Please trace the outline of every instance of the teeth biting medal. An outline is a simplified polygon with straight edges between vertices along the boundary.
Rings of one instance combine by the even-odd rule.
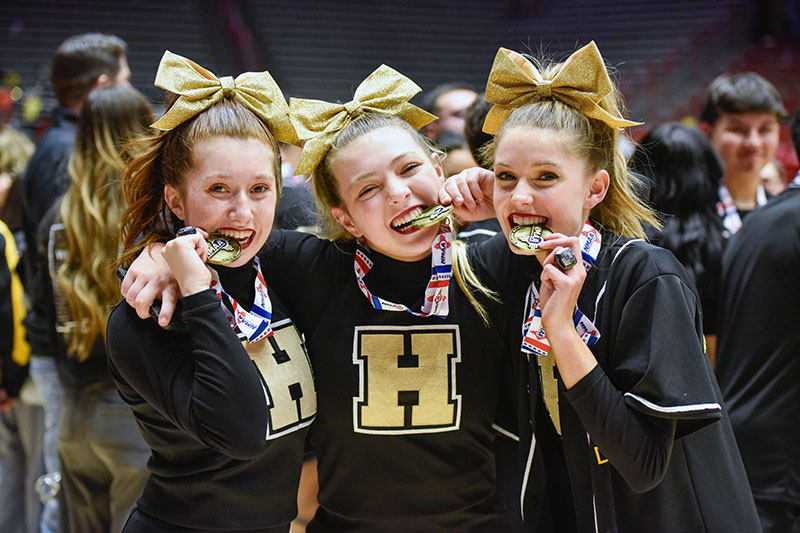
[[[550,229],[543,225],[520,225],[514,227],[509,234],[509,241],[517,248],[524,251],[534,253],[542,251],[539,246],[545,237],[553,233]]]
[[[418,229],[430,226],[440,222],[450,215],[453,210],[452,204],[446,207],[440,204],[437,204],[425,210],[411,221],[413,227]]]
[[[206,240],[208,247],[208,253],[207,262],[211,264],[222,265],[231,263],[237,260],[241,255],[242,251],[241,244],[237,240],[232,237],[218,233],[210,233]]]

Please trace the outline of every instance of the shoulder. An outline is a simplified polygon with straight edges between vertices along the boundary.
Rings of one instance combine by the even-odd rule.
[[[800,208],[800,188],[790,188],[779,196],[774,198],[765,206],[750,215],[737,233],[731,237],[727,253],[737,253],[746,249],[752,252],[768,247],[772,248],[786,246],[793,248],[797,246],[797,237],[800,233],[800,217],[796,216]]]
[[[696,290],[688,272],[670,251],[638,239],[632,239],[609,235],[604,235],[603,246],[585,286],[592,286],[591,294],[613,294],[613,300],[627,299],[644,287],[667,286],[684,293],[694,293],[697,300]]]
[[[598,267],[610,268],[613,264],[614,271],[621,275],[636,276],[644,281],[656,277],[667,275],[675,275],[683,278],[687,275],[685,269],[671,251],[639,239],[631,239],[622,237],[610,236],[608,245],[604,239],[603,249],[597,263]]]

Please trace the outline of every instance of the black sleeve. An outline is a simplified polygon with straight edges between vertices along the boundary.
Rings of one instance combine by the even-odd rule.
[[[578,414],[584,427],[600,450],[635,492],[642,493],[658,485],[666,473],[670,458],[677,424],[676,420],[648,416],[628,407],[621,392],[615,388],[599,364],[580,381],[565,393]]]
[[[190,329],[188,335],[162,330],[152,319],[140,320],[132,308],[122,301],[110,317],[107,340],[112,375],[132,388],[142,398],[125,398],[132,405],[142,399],[182,430],[203,444],[230,457],[244,459],[257,457],[265,450],[269,415],[266,393],[257,369],[230,326],[214,291],[209,289],[183,299],[183,316]]]

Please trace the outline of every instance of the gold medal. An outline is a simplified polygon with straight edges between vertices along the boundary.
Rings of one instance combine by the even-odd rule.
[[[218,233],[212,233],[207,237],[206,241],[208,245],[208,253],[207,262],[211,264],[222,265],[231,263],[235,261],[241,256],[242,250],[240,243],[234,238]]]
[[[540,252],[539,245],[545,237],[553,233],[551,230],[543,225],[521,225],[513,228],[509,234],[509,241],[517,248],[526,252],[535,253]]]
[[[452,204],[446,207],[438,204],[425,210],[419,215],[411,221],[414,228],[422,228],[430,226],[440,222],[450,215],[453,210]]]

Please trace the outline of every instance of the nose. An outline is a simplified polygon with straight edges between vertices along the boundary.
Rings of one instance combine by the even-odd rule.
[[[534,193],[532,185],[525,179],[519,179],[516,184],[512,193],[511,199],[514,204],[520,206],[529,206],[533,204],[534,200]]]
[[[387,199],[390,204],[398,203],[410,196],[411,192],[406,181],[402,178],[396,176],[392,176],[387,179],[386,183]]]
[[[747,134],[744,139],[744,144],[751,149],[760,146],[762,140],[761,136],[759,132],[756,128],[750,128],[747,132]]]
[[[233,196],[229,205],[228,216],[231,221],[239,223],[249,222],[252,215],[251,203],[246,192],[242,192]]]

